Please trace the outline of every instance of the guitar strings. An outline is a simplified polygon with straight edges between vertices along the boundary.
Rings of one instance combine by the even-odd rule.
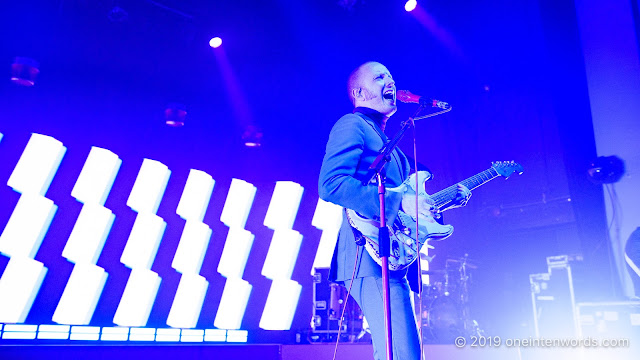
[[[465,180],[459,183],[466,185],[469,190],[473,190],[479,186],[484,184],[498,176],[497,170],[490,168]],[[457,183],[448,187],[433,195],[432,196],[438,207],[446,204],[445,201],[450,200],[453,194],[457,193]]]

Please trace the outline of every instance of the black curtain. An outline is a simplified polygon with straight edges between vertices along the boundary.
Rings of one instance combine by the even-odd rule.
[[[596,185],[588,180],[587,171],[590,163],[597,155],[586,78],[586,74],[574,0],[540,0],[543,29],[550,64],[548,78],[552,99],[552,103],[558,122],[558,127],[564,152],[564,158],[572,204],[585,263],[581,276],[590,286],[586,289],[576,289],[577,294],[591,300],[620,294],[621,286],[615,270],[608,230],[602,185]]]

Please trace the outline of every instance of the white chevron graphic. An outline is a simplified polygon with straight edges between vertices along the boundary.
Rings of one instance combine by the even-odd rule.
[[[33,133],[30,138],[17,164],[8,181],[8,185],[21,194],[20,198],[0,238],[0,253],[10,258],[6,268],[0,279],[0,322],[13,323],[23,323],[31,308],[35,297],[39,291],[47,270],[41,262],[33,260],[50,225],[57,208],[54,202],[44,197],[67,149],[61,142],[51,137]]]
[[[24,323],[48,269],[35,258],[58,207],[45,196],[67,150],[60,141],[48,136],[33,133],[7,183],[21,195],[0,237],[0,253],[11,258],[0,278],[0,323]],[[61,255],[75,265],[52,317],[53,322],[68,325],[89,325],[108,277],[104,269],[96,265],[115,219],[113,212],[104,206],[122,163],[121,159],[109,150],[92,147],[71,194],[83,206]],[[156,214],[166,189],[172,171],[158,161],[144,159],[126,204],[138,214],[119,261],[132,270],[113,320],[118,326],[135,327],[146,326],[162,279],[151,270],[167,223]],[[287,181],[276,182],[264,223],[273,233],[261,274],[272,281],[259,326],[266,330],[290,330],[303,286],[291,279],[304,236],[293,228],[304,190],[299,184]],[[213,178],[205,172],[191,169],[176,211],[185,224],[172,264],[181,277],[166,323],[173,328],[196,328],[210,282],[199,274],[212,236],[211,228],[203,222],[215,184]],[[245,227],[257,190],[254,184],[233,178],[220,219],[229,229],[217,270],[226,280],[214,322],[218,329],[240,330],[253,285],[242,278],[255,237]],[[342,221],[342,208],[319,199],[311,222],[322,234],[311,270],[330,266],[331,257]]]
[[[160,285],[161,279],[158,274],[150,270],[166,227],[166,223],[156,213],[168,182],[171,171],[163,164],[155,160],[144,159],[130,195],[127,201],[127,205],[138,214],[121,257],[121,262],[132,270],[114,317],[114,323],[121,326],[145,326]]]
[[[212,232],[208,226],[202,222],[208,206],[215,183],[211,176],[202,171],[191,169],[179,203],[176,211],[186,222],[177,250],[171,266],[182,275],[167,321],[167,325],[178,328],[194,328],[197,324],[208,287],[208,281],[199,274],[208,246]]]
[[[67,260],[75,264],[69,279],[53,316],[52,320],[57,323],[71,325],[88,325],[92,317],[108,276],[104,269],[96,265],[112,226],[115,217],[111,211],[103,206],[111,189],[122,162],[120,158],[109,150],[96,147],[92,147],[85,163],[71,194],[77,200],[83,204],[83,206],[62,254]]]
[[[239,329],[241,325],[252,288],[251,284],[242,279],[247,260],[254,240],[254,234],[244,229],[256,192],[256,187],[250,183],[233,178],[221,216],[221,220],[229,229],[217,271],[227,279],[213,325],[221,329]]]
[[[321,238],[319,243],[311,270],[312,276],[317,268],[329,268],[330,266],[339,231],[343,220],[343,209],[341,206],[318,199],[318,201],[312,221],[313,226],[322,231]]]
[[[286,330],[290,329],[302,287],[295,281],[291,280],[291,275],[297,259],[303,236],[298,232],[292,229],[304,190],[299,184],[288,181],[278,181],[276,186],[263,224],[274,231],[274,233],[261,274],[273,281],[259,325],[264,330]]]

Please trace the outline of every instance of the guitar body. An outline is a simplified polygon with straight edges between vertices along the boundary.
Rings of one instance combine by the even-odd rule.
[[[419,256],[419,252],[423,245],[430,240],[443,240],[452,234],[454,228],[450,225],[442,225],[437,223],[431,215],[419,215],[419,219],[400,210],[394,223],[387,226],[391,243],[391,249],[388,261],[390,270],[400,270],[406,268]],[[366,241],[364,246],[376,263],[381,264],[378,241],[379,222],[363,217],[353,210],[345,209],[349,225],[363,235]],[[493,162],[490,168],[464,180],[459,183],[472,190],[499,176],[507,178],[514,173],[523,173],[523,166],[513,161]],[[413,174],[401,185],[395,188],[387,189],[389,191],[405,193],[410,188],[420,196],[427,196],[424,184],[431,176],[430,172],[420,171]],[[457,183],[430,196],[434,203],[435,208],[439,211],[447,209],[455,200],[457,196]],[[403,199],[403,208],[408,209],[415,207],[413,196],[406,195]],[[416,175],[418,185],[416,190]],[[420,224],[418,229],[416,223]]]
[[[412,216],[399,210],[395,223],[387,226],[391,243],[389,261],[389,271],[400,270],[409,266],[419,255],[419,251],[428,240],[442,240],[451,235],[454,227],[450,225],[442,225],[436,222],[432,216],[420,216],[418,221]],[[365,248],[372,258],[381,266],[381,261],[378,242],[379,222],[374,220],[365,218],[352,209],[345,209],[348,220],[351,226],[361,233],[365,239]],[[427,171],[420,171],[411,175],[401,186],[386,191],[404,192],[405,187],[409,187],[420,196],[426,195],[424,184],[431,176]],[[416,174],[418,178],[418,192],[415,188]],[[416,223],[420,225],[416,232]]]

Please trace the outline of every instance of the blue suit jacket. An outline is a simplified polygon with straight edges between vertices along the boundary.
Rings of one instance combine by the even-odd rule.
[[[338,120],[331,131],[319,177],[319,194],[322,199],[353,210],[368,218],[379,219],[380,212],[377,185],[372,183],[363,187],[362,182],[368,172],[368,168],[377,156],[387,139],[375,118],[380,114],[371,109],[357,108],[355,114],[347,114]],[[357,277],[374,276],[381,277],[381,267],[360,247],[356,246],[354,234],[344,214],[343,220],[333,257],[329,279],[340,282],[352,278],[356,254],[358,254],[358,264],[355,264]],[[397,148],[391,155],[391,161],[384,166],[385,186],[388,188],[400,185],[410,174],[410,168],[407,157]],[[393,223],[401,204],[402,194],[387,192],[385,197],[386,201],[385,217],[388,224]],[[392,277],[403,277],[407,271],[392,271]]]

